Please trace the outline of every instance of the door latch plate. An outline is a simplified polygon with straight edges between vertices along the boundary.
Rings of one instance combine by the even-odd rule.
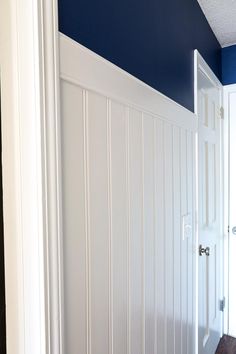
[[[225,297],[222,298],[224,299],[220,300],[220,305],[219,308],[220,306],[220,311],[222,311],[223,312],[225,308]]]

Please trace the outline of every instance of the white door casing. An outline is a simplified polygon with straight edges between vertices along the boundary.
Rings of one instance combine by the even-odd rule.
[[[222,129],[221,108],[222,100],[221,96],[222,88],[220,84],[199,54],[195,53],[196,57],[197,75],[197,111],[199,124],[198,125],[198,239],[198,245],[201,246],[207,251],[198,257],[198,352],[202,354],[215,352],[222,333],[223,318],[220,309],[220,301],[223,297],[223,274],[222,270],[223,260],[223,231],[222,227],[223,223],[222,193],[223,189],[222,170]]]
[[[60,286],[61,282],[60,265],[60,195],[59,187],[60,171],[59,110],[59,88],[58,51],[57,0],[38,0],[8,1],[0,0],[0,59],[2,111],[2,141],[3,187],[6,300],[7,354],[62,354],[61,335]]]
[[[60,61],[62,168],[63,263],[64,331],[64,353],[77,354],[83,353],[94,354],[144,354],[189,354],[195,352],[195,251],[195,138],[197,123],[195,115],[64,35],[60,35]]]
[[[229,239],[227,252],[228,260],[228,276],[228,282],[226,282],[226,290],[228,290],[228,310],[227,323],[226,323],[228,331],[227,332],[229,335],[236,336],[236,323],[235,319],[236,309],[236,289],[235,274],[236,236],[233,231],[233,229],[236,225],[236,219],[235,215],[236,205],[235,201],[236,195],[236,187],[235,150],[235,146],[236,126],[235,122],[236,110],[236,85],[230,85],[225,87],[224,88],[225,116],[228,121],[229,153],[228,174],[229,188],[228,201],[229,209],[228,216],[229,234]]]

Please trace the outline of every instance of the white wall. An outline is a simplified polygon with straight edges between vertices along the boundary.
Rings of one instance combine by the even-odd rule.
[[[62,174],[64,301],[64,339],[65,353],[76,354],[111,354],[130,353],[187,354],[194,353],[195,341],[194,314],[194,288],[195,284],[194,249],[195,173],[195,141],[196,119],[193,114],[66,37],[60,37],[61,89]],[[192,231],[187,237],[182,223],[184,215],[189,215]]]

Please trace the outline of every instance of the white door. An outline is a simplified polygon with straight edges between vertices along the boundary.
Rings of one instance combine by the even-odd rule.
[[[221,336],[222,326],[222,313],[220,310],[220,302],[222,295],[222,239],[221,222],[222,218],[221,199],[221,122],[220,112],[221,98],[221,88],[216,86],[215,82],[208,77],[212,74],[209,69],[209,75],[198,69],[198,107],[199,129],[198,147],[199,165],[199,181],[198,185],[199,205],[199,221],[198,225],[199,237],[199,280],[198,284],[199,300],[199,322],[198,324],[199,354],[214,354]]]
[[[236,142],[236,100],[236,85],[227,88],[226,96],[228,105],[229,129],[230,146],[229,173],[229,227],[229,282],[229,319],[228,323],[229,327],[229,334],[236,337],[236,282],[235,278],[236,262],[236,228],[235,230],[236,222],[236,166],[235,162]]]

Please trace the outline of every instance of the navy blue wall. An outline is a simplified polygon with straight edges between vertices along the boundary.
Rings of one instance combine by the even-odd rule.
[[[236,45],[228,47],[222,49],[222,83],[225,85],[231,84],[235,84],[236,82]]]
[[[218,77],[221,79],[221,48],[196,0],[59,0],[59,27],[60,31],[112,62],[189,109],[193,110],[194,103],[193,66],[193,50],[197,48]]]

